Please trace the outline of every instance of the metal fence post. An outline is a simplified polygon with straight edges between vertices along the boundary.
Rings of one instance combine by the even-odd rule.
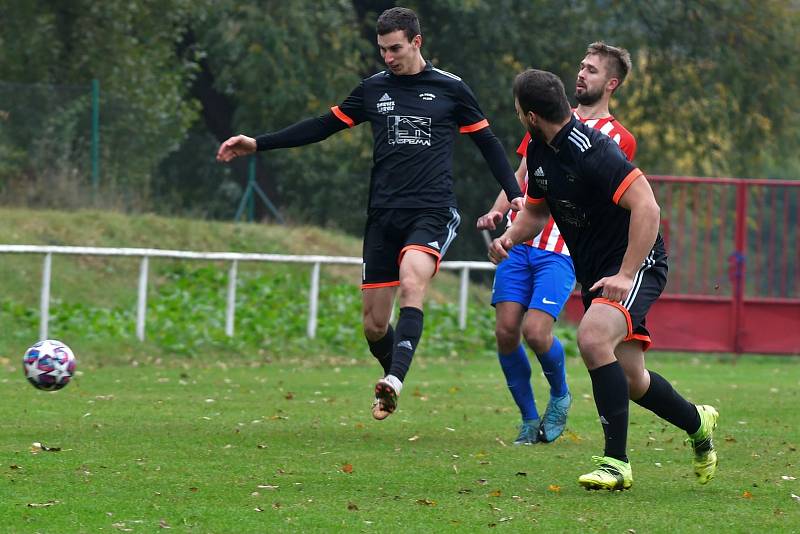
[[[310,339],[314,339],[316,335],[318,302],[320,271],[320,262],[314,262],[311,275],[311,284],[309,296],[309,315],[307,329],[307,335]]]
[[[40,299],[40,325],[39,336],[40,340],[44,340],[48,338],[49,308],[51,275],[52,257],[52,253],[47,253],[44,258],[42,278],[42,285]]]
[[[469,283],[469,267],[464,267],[461,271],[460,284],[459,307],[459,327],[462,331],[466,329],[467,319],[467,307]]]
[[[144,256],[141,262],[138,288],[136,332],[137,338],[141,341],[143,341],[145,337],[145,330],[146,308],[147,296],[148,276],[149,258]]]
[[[91,84],[92,90],[92,120],[91,143],[91,155],[92,181],[93,193],[96,194],[98,189],[100,176],[99,146],[100,140],[100,111],[99,107],[100,93],[100,84],[98,79],[93,79]]]
[[[225,334],[229,337],[233,337],[234,331],[235,305],[238,260],[233,260],[229,270],[227,294],[226,320],[225,327]]]

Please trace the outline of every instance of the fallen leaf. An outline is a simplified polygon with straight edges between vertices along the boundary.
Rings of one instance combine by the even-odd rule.
[[[352,473],[353,471],[353,464],[344,464],[342,467],[342,473]]]
[[[284,397],[286,400],[290,400],[294,399],[294,393],[290,391],[286,393]]]
[[[34,442],[31,447],[31,452],[35,453],[40,451],[57,452],[62,450],[61,447],[49,447],[39,442]]]
[[[786,475],[782,475],[781,478],[783,480],[796,480],[796,477]],[[13,465],[12,468],[14,468]]]
[[[751,492],[746,490],[743,493],[743,498],[750,499],[752,499],[753,496]]]
[[[265,489],[274,490],[279,488],[279,486],[277,485],[263,484],[261,485],[257,485],[257,488],[261,489]]]
[[[60,501],[56,500],[49,500],[43,503],[28,503],[27,506],[31,508],[37,508],[50,507],[60,503]]]
[[[272,504],[272,508],[275,509],[280,509],[282,505],[281,504],[280,502],[275,502]]]
[[[552,484],[548,486],[548,491],[554,492],[555,493],[559,493],[561,489],[562,488],[558,485]]]
[[[452,466],[455,473],[458,474],[459,470],[458,472],[458,468],[454,463]]]
[[[527,473],[525,472],[518,472],[517,471],[516,476],[520,476],[525,477],[527,476]]]
[[[498,518],[498,522],[505,522],[509,521],[513,519],[513,517],[503,517],[499,519]]]
[[[800,503],[800,496],[796,495],[792,493],[791,495],[790,493],[791,498],[795,500],[796,502]]]
[[[725,442],[734,443],[736,443],[737,440],[734,437],[730,436],[725,436],[724,439]]]
[[[198,488],[196,487],[191,487],[190,486],[189,491],[193,492],[197,492],[198,490]]]
[[[165,519],[161,519],[159,522],[159,528],[166,529],[170,529],[171,527],[166,521]]]
[[[359,509],[357,505],[355,503],[349,502],[347,506],[347,509],[351,511],[358,511]]]
[[[431,506],[436,506],[436,501],[428,499],[419,499],[415,502],[420,505]]]
[[[471,494],[473,490],[471,489],[463,488],[465,489],[461,489],[457,492],[460,494]]]
[[[488,484],[488,480],[484,479],[478,479],[476,482],[480,485],[484,485]]]
[[[265,444],[258,444],[257,447],[259,449],[266,449],[268,446]]]
[[[416,441],[420,438],[419,437],[418,435],[411,436],[413,437],[408,438],[408,441]]]
[[[503,440],[498,437],[497,439],[496,437],[496,442],[497,442],[503,446],[503,447],[507,447],[507,445]]]
[[[9,465],[9,468],[15,470],[21,470],[22,468],[22,467],[16,464],[13,464]]]
[[[496,489],[488,494],[489,496],[494,497],[499,497],[502,495],[502,491],[500,489]]]
[[[255,510],[254,511],[258,512],[262,512],[264,511],[261,507],[257,507],[253,509]]]

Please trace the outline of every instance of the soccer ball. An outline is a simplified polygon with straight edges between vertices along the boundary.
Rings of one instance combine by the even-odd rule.
[[[58,390],[67,385],[75,372],[76,364],[76,359],[71,349],[65,344],[56,340],[43,340],[33,345],[25,353],[23,360],[23,370],[28,381],[38,389],[50,391]]]

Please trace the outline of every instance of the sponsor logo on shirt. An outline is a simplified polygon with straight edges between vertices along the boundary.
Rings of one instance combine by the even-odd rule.
[[[377,104],[377,111],[382,114],[386,114],[394,110],[395,106],[394,100],[385,92],[378,101]]]
[[[407,116],[391,115],[387,117],[388,143],[391,145],[399,145],[403,144],[416,145],[431,146],[431,118],[427,117]]]
[[[419,96],[422,99],[427,101],[431,101],[435,99],[436,97],[437,96],[431,93],[420,93]]]

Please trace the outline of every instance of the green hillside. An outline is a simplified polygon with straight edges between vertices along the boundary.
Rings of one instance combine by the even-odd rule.
[[[323,266],[322,272],[317,340],[309,341],[305,336],[310,266],[240,262],[237,295],[236,336],[229,338],[223,334],[228,263],[223,262],[150,259],[146,342],[140,343],[135,337],[135,309],[140,258],[73,256],[55,255],[52,264],[50,336],[64,340],[85,358],[117,361],[168,356],[230,358],[287,358],[315,354],[360,359],[369,357],[361,337],[359,271],[356,266]],[[360,256],[360,239],[332,231],[313,227],[289,227],[260,224],[239,224],[167,218],[150,215],[133,216],[97,211],[62,212],[0,209],[0,244],[159,248],[164,249]],[[426,331],[419,351],[438,356],[493,355],[493,311],[488,304],[488,290],[480,285],[471,287],[468,331],[458,330],[458,274],[442,272],[436,279],[426,310]],[[4,334],[0,342],[0,355],[14,358],[38,337],[42,254],[4,254],[0,266],[0,320]]]

